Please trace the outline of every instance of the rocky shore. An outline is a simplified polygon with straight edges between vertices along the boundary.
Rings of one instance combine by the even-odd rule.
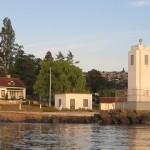
[[[52,124],[65,123],[80,123],[78,124],[96,123],[102,125],[114,125],[112,124],[119,125],[117,124],[122,125],[141,124],[150,125],[150,111],[139,111],[127,110],[124,109],[120,110],[107,111],[93,112],[48,112],[17,112],[13,111],[11,112],[1,111],[0,114],[0,122],[16,122],[35,123],[48,123]]]

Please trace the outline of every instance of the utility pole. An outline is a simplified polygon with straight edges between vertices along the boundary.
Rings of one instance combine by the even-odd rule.
[[[50,77],[49,90],[49,108],[51,105],[51,67],[50,69]]]

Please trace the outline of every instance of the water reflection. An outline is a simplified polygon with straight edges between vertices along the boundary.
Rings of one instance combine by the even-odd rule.
[[[90,150],[104,149],[117,150],[115,149],[127,150],[134,149],[139,150],[141,149],[148,150],[150,146],[150,126],[106,126],[77,124],[62,124],[58,125],[42,124],[21,124],[11,123],[7,124],[3,123],[0,126],[0,149],[7,150],[19,149],[24,150],[37,150],[62,149],[92,149]]]
[[[142,149],[146,150],[149,150],[150,148],[150,126],[137,126],[133,127],[131,125],[129,129],[128,127],[128,135],[130,142],[128,144],[129,147],[135,150],[144,150]]]

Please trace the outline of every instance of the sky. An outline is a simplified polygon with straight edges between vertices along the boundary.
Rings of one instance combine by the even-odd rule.
[[[6,16],[11,20],[12,26],[15,32],[16,38],[16,43],[24,46],[24,50],[26,54],[33,54],[37,58],[44,58],[47,52],[50,51],[55,59],[59,51],[60,51],[66,56],[70,50],[73,53],[75,61],[79,60],[80,62],[77,66],[81,68],[85,72],[95,69],[101,71],[122,71],[123,67],[127,72],[128,68],[128,52],[131,46],[138,44],[139,37],[143,39],[143,45],[150,45],[150,0],[0,0],[0,29],[3,25],[3,20]]]

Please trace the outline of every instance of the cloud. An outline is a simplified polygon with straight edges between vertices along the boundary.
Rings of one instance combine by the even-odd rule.
[[[146,7],[150,6],[150,0],[135,0],[135,1],[130,3],[132,6],[137,7]]]

